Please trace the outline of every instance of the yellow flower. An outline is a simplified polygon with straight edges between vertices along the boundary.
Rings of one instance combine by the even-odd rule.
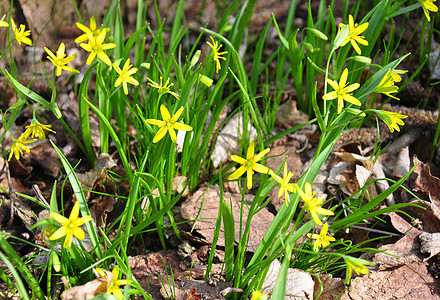
[[[177,122],[177,120],[183,112],[183,106],[171,117],[171,116],[167,108],[163,104],[160,106],[160,110],[163,121],[158,120],[154,119],[145,119],[148,123],[159,126],[159,130],[158,131],[153,139],[153,143],[156,143],[162,139],[165,135],[167,131],[168,131],[172,141],[175,143],[177,141],[177,137],[175,131],[175,130],[191,131],[192,127],[183,123]]]
[[[130,59],[127,59],[127,60],[124,65],[122,71],[116,63],[113,63],[113,66],[116,71],[119,75],[119,76],[115,83],[115,87],[118,87],[122,82],[124,92],[127,96],[128,92],[127,83],[129,83],[133,85],[139,85],[139,82],[132,77],[131,75],[132,75],[138,71],[138,69],[136,68],[132,68],[131,69],[132,65],[130,65]]]
[[[361,102],[350,94],[352,92],[360,87],[360,83],[357,83],[347,86],[348,69],[346,68],[343,72],[340,79],[339,84],[335,81],[328,78],[326,78],[329,85],[333,87],[334,91],[328,93],[322,96],[322,100],[331,100],[337,98],[338,100],[338,114],[342,113],[342,109],[344,106],[343,100],[356,105],[361,106]]]
[[[160,96],[164,94],[168,93],[172,95],[176,98],[179,99],[179,95],[176,93],[171,91],[170,88],[171,87],[173,86],[173,83],[169,83],[170,79],[168,78],[165,83],[166,84],[162,85],[162,75],[160,78],[160,83],[157,83],[147,77],[147,80],[150,81],[149,85],[153,87],[158,89],[158,92]]]
[[[235,155],[231,155],[231,160],[243,165],[239,167],[239,168],[230,175],[229,180],[234,180],[238,178],[247,172],[247,188],[250,189],[252,188],[252,177],[255,171],[266,174],[271,172],[269,168],[258,163],[263,157],[266,154],[271,150],[268,147],[258,154],[254,156],[255,143],[252,141],[249,146],[247,152],[246,159]]]
[[[21,45],[22,42],[27,45],[32,46],[32,41],[27,37],[30,36],[30,30],[25,31],[25,25],[21,23],[19,28],[16,27],[15,23],[12,18],[11,20],[11,23],[15,38],[20,45]]]
[[[0,20],[0,27],[9,27],[9,25],[6,21]]]
[[[256,290],[252,293],[252,297],[251,300],[266,300],[268,299],[268,295],[264,293],[260,293],[262,292],[260,290]]]
[[[106,35],[106,31],[105,30],[101,30],[100,34],[95,38],[89,33],[88,35],[89,39],[87,44],[83,43],[79,45],[85,50],[89,52],[90,52],[90,54],[86,62],[87,64],[91,64],[95,57],[97,56],[105,63],[109,66],[112,64],[109,58],[105,53],[104,50],[112,49],[113,48],[117,46],[113,43],[103,44]]]
[[[390,94],[393,93],[397,93],[399,88],[393,84],[402,80],[398,72],[397,71],[403,72],[399,70],[393,70],[396,72],[392,72],[390,68],[382,79],[378,86],[375,87],[374,91],[377,93],[382,93],[388,96],[397,100],[401,100],[400,99]]]
[[[57,55],[55,56],[53,52],[51,52],[48,48],[44,47],[45,51],[50,55],[47,57],[57,69],[56,70],[56,76],[60,76],[63,69],[64,70],[79,73],[79,71],[73,68],[67,66],[65,66],[76,58],[76,54],[71,55],[66,57],[65,51],[65,47],[64,43],[61,43],[57,51]]]
[[[314,243],[314,249],[318,249],[321,247],[325,248],[326,247],[331,243],[329,242],[335,241],[335,238],[331,236],[327,236],[328,228],[328,223],[325,223],[321,229],[320,233],[318,234],[307,234],[308,237],[316,240]]]
[[[80,43],[89,40],[89,34],[93,36],[93,38],[96,38],[101,32],[101,30],[106,31],[106,32],[110,30],[109,28],[97,29],[96,25],[96,21],[94,17],[91,17],[90,22],[90,28],[89,28],[82,24],[77,22],[76,24],[78,28],[84,32],[86,32],[80,36],[76,39],[75,38],[75,43]]]
[[[218,43],[216,40],[215,42],[212,36],[210,36],[212,43],[208,41],[207,44],[212,48],[214,57],[213,58],[216,64],[216,72],[218,73],[221,68],[220,61],[220,59],[225,60],[227,58],[220,56],[228,53],[227,51],[221,52],[219,52],[220,48],[224,45]]]
[[[322,205],[324,196],[318,197],[319,198],[314,198],[316,192],[312,192],[312,188],[310,183],[306,182],[305,185],[305,191],[303,191],[297,186],[296,185],[296,190],[304,202],[304,210],[309,210],[313,219],[317,225],[322,225],[322,223],[318,216],[318,213],[324,215],[333,215],[335,214],[331,211],[327,209],[322,208],[321,205]]]
[[[288,173],[287,170],[287,163],[284,164],[284,169],[283,178],[282,178],[274,173],[271,174],[274,179],[280,184],[280,188],[278,194],[279,199],[283,194],[284,192],[285,196],[285,202],[287,206],[289,201],[289,196],[288,192],[294,192],[295,190],[295,184],[293,183],[289,183],[290,180],[293,175],[290,171]]]
[[[357,43],[362,44],[360,45],[368,46],[368,41],[362,36],[360,36],[361,33],[365,31],[368,27],[368,22],[364,23],[363,24],[358,26],[358,24],[354,22],[353,16],[349,14],[349,30],[348,35],[341,44],[341,47],[345,46],[349,41],[353,47],[358,54],[361,55],[361,50]],[[341,23],[340,25],[339,23],[339,27],[338,34],[342,29],[342,27],[347,25]]]
[[[395,130],[400,131],[399,125],[403,126],[405,123],[401,120],[408,117],[405,115],[400,115],[401,111],[399,111],[399,113],[387,111],[380,110],[376,110],[377,115],[386,123],[392,133]]]
[[[118,279],[119,277],[119,270],[118,266],[115,266],[112,272],[113,273],[113,277],[107,289],[107,294],[112,294],[117,298],[122,300],[124,296],[122,292],[119,288],[120,285],[126,285],[129,281],[125,279]],[[98,274],[102,277],[103,277],[107,278],[107,274],[102,269],[98,268],[96,270]]]
[[[364,274],[364,275],[369,273],[370,271],[364,266],[367,265],[373,265],[374,263],[363,259],[351,257],[352,256],[346,256],[344,257],[346,264],[346,275],[345,284],[349,284],[353,270],[355,271],[357,275]]]
[[[14,154],[15,159],[18,160],[20,159],[20,155],[24,153],[23,152],[22,150],[25,150],[26,152],[30,152],[30,149],[24,144],[30,143],[36,141],[35,139],[27,140],[26,141],[27,136],[23,136],[25,135],[23,133],[18,139],[14,141],[11,147],[10,152],[8,159],[9,162]]]
[[[30,134],[33,137],[37,137],[41,140],[45,140],[46,138],[44,131],[44,130],[49,131],[56,133],[55,132],[54,130],[50,129],[51,125],[45,125],[40,123],[36,120],[34,119],[30,125],[26,126],[26,130],[23,135],[26,139]]]
[[[58,229],[50,236],[49,240],[56,240],[66,236],[63,247],[66,248],[71,246],[73,235],[80,240],[84,239],[85,234],[81,227],[85,222],[92,220],[91,216],[86,216],[78,219],[79,213],[79,201],[76,201],[72,209],[69,219],[57,213],[51,213],[52,218],[53,218],[58,222],[63,225],[63,226]]]
[[[438,11],[438,7],[433,3],[437,1],[435,0],[419,0],[419,2],[421,6],[428,21],[429,23],[430,21],[430,16],[428,11],[436,12]]]

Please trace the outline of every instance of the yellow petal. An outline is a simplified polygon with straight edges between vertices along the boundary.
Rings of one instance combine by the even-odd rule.
[[[165,135],[167,131],[167,128],[165,127],[161,127],[158,131],[153,139],[153,143],[156,143],[162,139]]]
[[[79,213],[80,204],[79,201],[76,201],[73,207],[70,215],[69,218],[70,221],[74,221],[74,220],[78,219]]]
[[[230,175],[229,180],[233,180],[237,179],[243,175],[246,171],[246,168],[243,166],[240,167]]]
[[[160,110],[162,118],[165,121],[167,121],[171,119],[171,116],[168,110],[165,105],[162,104],[160,107]]]
[[[66,224],[70,221],[69,220],[63,216],[57,213],[50,213],[51,217],[55,219],[55,220],[61,224],[65,225]]]
[[[246,158],[247,160],[251,160],[254,156],[254,152],[255,146],[254,140],[253,142],[252,140],[248,148]]]
[[[55,240],[59,239],[65,235],[66,235],[67,231],[67,230],[66,226],[63,226],[61,227],[54,232],[49,238],[49,240]]]

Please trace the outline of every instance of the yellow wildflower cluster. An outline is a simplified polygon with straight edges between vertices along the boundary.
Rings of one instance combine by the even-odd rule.
[[[278,193],[278,197],[281,197],[284,193],[285,197],[286,205],[288,205],[289,197],[289,192],[293,193],[294,192],[298,193],[301,198],[304,202],[304,209],[310,212],[313,219],[317,225],[323,225],[317,214],[328,215],[333,215],[334,213],[327,209],[322,208],[323,199],[324,197],[315,198],[316,192],[313,192],[310,183],[305,183],[305,188],[304,192],[296,183],[289,183],[293,173],[287,171],[287,167],[286,164],[284,165],[283,178],[277,175],[269,168],[259,163],[259,162],[266,154],[270,152],[270,148],[265,149],[255,156],[255,144],[252,140],[247,150],[246,158],[235,155],[231,155],[230,159],[235,162],[236,162],[242,165],[230,175],[229,180],[233,180],[237,179],[246,173],[247,185],[248,190],[252,188],[252,182],[253,174],[256,172],[270,175],[281,185]]]
[[[37,137],[41,140],[45,140],[46,138],[44,130],[54,132],[56,132],[51,129],[51,125],[46,125],[39,123],[35,118],[30,125],[26,126],[26,130],[22,133],[18,139],[14,140],[10,150],[10,155],[9,153],[8,161],[14,156],[16,160],[19,160],[21,155],[23,154],[23,150],[30,153],[30,149],[24,144],[27,144],[36,141],[36,139],[28,139],[30,135],[32,138]]]

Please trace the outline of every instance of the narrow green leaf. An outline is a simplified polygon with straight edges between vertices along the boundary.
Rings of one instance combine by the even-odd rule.
[[[231,281],[233,277],[234,261],[234,254],[235,232],[235,224],[231,206],[227,204],[227,203],[223,198],[222,204],[224,232],[225,240],[225,261],[226,275],[225,280],[226,282]]]
[[[80,209],[82,217],[90,216],[90,212],[88,208],[87,201],[84,194],[80,183],[76,174],[74,170],[65,156],[53,142],[52,140],[49,140],[52,145],[57,153],[62,163],[76,198],[80,203]],[[91,241],[92,245],[96,252],[98,258],[102,258],[103,255],[102,250],[99,244],[99,239],[96,232],[93,222],[86,222],[85,225]]]

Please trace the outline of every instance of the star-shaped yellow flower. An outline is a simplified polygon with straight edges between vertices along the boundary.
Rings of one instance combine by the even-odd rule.
[[[355,271],[357,275],[364,274],[364,275],[370,273],[370,271],[364,266],[367,265],[373,265],[374,263],[363,259],[351,257],[352,256],[346,256],[344,257],[346,264],[346,276],[345,283],[348,284],[350,282],[353,269]]]
[[[107,294],[113,294],[116,298],[121,299],[123,299],[124,295],[123,294],[119,287],[121,285],[126,285],[129,281],[125,279],[119,279],[119,267],[115,266],[112,272],[113,273],[113,277],[107,289]],[[107,275],[103,269],[97,268],[96,270],[98,274],[102,277],[108,278],[107,277]],[[110,275],[111,275],[109,271],[107,271]]]
[[[282,178],[274,173],[271,174],[274,179],[280,184],[280,188],[278,194],[279,199],[283,194],[284,192],[285,196],[285,202],[287,206],[289,201],[289,196],[288,192],[294,192],[295,190],[295,184],[293,183],[289,183],[290,180],[293,175],[290,171],[288,173],[287,170],[287,163],[284,164],[283,178]]]
[[[213,60],[215,61],[216,65],[216,72],[218,73],[221,68],[220,59],[222,60],[226,60],[226,58],[221,55],[223,55],[228,53],[227,51],[219,52],[220,48],[224,45],[218,43],[216,40],[215,42],[212,36],[210,36],[212,43],[208,41],[207,44],[212,48],[213,52]]]
[[[320,233],[318,234],[307,234],[308,237],[316,240],[314,243],[314,249],[318,249],[321,247],[325,248],[326,247],[331,243],[329,242],[335,241],[335,238],[331,236],[327,236],[328,228],[328,223],[325,223],[321,229]]]
[[[400,131],[399,125],[403,126],[405,123],[401,120],[408,117],[405,115],[400,115],[401,111],[399,111],[399,113],[381,110],[379,111],[377,110],[376,112],[379,117],[386,123],[392,133],[395,130]]]
[[[6,21],[0,20],[0,27],[9,27],[9,25]]]
[[[96,25],[96,21],[94,17],[91,17],[90,22],[89,28],[82,24],[77,22],[76,24],[78,28],[84,32],[84,34],[83,34],[76,39],[75,38],[75,43],[79,43],[87,41],[89,38],[89,34],[93,36],[93,38],[96,38],[101,32],[101,30],[106,31],[106,32],[110,30],[109,28],[98,29]]]
[[[84,240],[85,234],[81,227],[85,222],[92,220],[91,216],[86,216],[78,219],[79,213],[79,201],[76,201],[73,207],[70,215],[68,219],[65,217],[57,213],[51,213],[52,218],[53,218],[58,222],[63,225],[63,226],[58,229],[50,236],[49,240],[56,240],[66,236],[64,242],[63,247],[66,248],[71,246],[73,235],[80,240]]]
[[[319,197],[314,199],[316,192],[312,192],[312,188],[310,183],[306,182],[305,185],[305,190],[303,191],[296,185],[296,190],[299,195],[304,202],[304,210],[309,210],[313,219],[317,225],[322,225],[322,223],[317,214],[328,215],[335,215],[332,211],[322,208],[321,205],[322,205],[324,196]]]
[[[378,86],[375,87],[374,91],[377,93],[382,93],[388,96],[397,100],[401,100],[400,99],[390,94],[393,93],[397,93],[399,88],[393,84],[402,80],[398,72],[392,72],[390,68],[382,79]],[[398,71],[400,70],[396,70],[394,71]]]
[[[67,64],[74,60],[76,58],[76,54],[71,55],[66,57],[65,51],[65,47],[64,43],[61,43],[57,51],[57,55],[55,57],[55,54],[48,49],[49,48],[44,47],[45,51],[50,55],[46,57],[52,62],[52,63],[56,68],[56,76],[60,76],[63,69],[64,70],[79,73],[79,71],[73,68],[67,66]]]
[[[23,150],[27,152],[30,152],[30,149],[24,144],[27,144],[36,141],[36,139],[26,140],[27,136],[23,136],[25,135],[23,133],[18,139],[14,141],[11,147],[10,152],[8,159],[9,162],[14,154],[15,159],[18,160],[20,159],[20,155],[24,154],[23,153]]]
[[[260,173],[267,174],[271,172],[269,168],[258,163],[263,157],[266,154],[271,150],[268,147],[258,154],[254,156],[255,146],[254,140],[249,145],[247,152],[246,159],[236,155],[231,155],[231,160],[243,165],[239,167],[239,168],[230,175],[229,180],[233,180],[237,179],[242,176],[247,171],[247,188],[250,189],[252,188],[252,177],[255,171]]]
[[[429,11],[436,12],[438,11],[438,7],[433,3],[437,1],[435,0],[419,0],[419,2],[421,6],[428,21],[429,22],[430,22],[430,18]]]
[[[162,139],[165,135],[167,131],[168,131],[172,141],[176,144],[177,138],[175,130],[191,131],[192,127],[183,123],[177,122],[177,120],[183,112],[183,105],[171,118],[171,116],[166,106],[162,104],[160,107],[160,110],[163,121],[158,120],[154,119],[145,119],[148,123],[159,126],[159,130],[158,131],[153,139],[153,143],[156,143]]]
[[[40,123],[36,120],[34,119],[30,125],[26,126],[26,130],[23,135],[26,139],[30,134],[33,139],[33,137],[37,137],[41,140],[45,140],[46,138],[44,130],[49,131],[56,133],[55,132],[54,130],[50,129],[51,125],[45,125]]]
[[[349,30],[348,35],[341,44],[341,47],[345,46],[349,41],[353,47],[358,54],[361,55],[361,50],[357,43],[362,44],[360,45],[368,46],[368,41],[362,36],[360,36],[361,33],[365,31],[368,27],[368,22],[364,23],[363,24],[358,26],[358,24],[354,22],[353,16],[349,14]],[[346,25],[341,23],[340,25],[339,23],[339,29],[338,33],[341,31],[343,26]]]
[[[360,87],[360,83],[355,83],[347,86],[348,69],[346,68],[343,72],[340,79],[339,84],[335,81],[328,78],[326,78],[328,84],[335,90],[324,95],[323,94],[322,100],[332,100],[336,98],[338,99],[338,114],[342,113],[342,109],[344,106],[344,100],[348,102],[356,105],[361,106],[361,102],[350,94],[352,92]]]
[[[30,30],[25,31],[25,25],[21,23],[19,28],[16,27],[15,23],[11,17],[11,22],[12,28],[14,32],[14,36],[18,43],[21,45],[21,43],[28,44],[26,45],[32,46],[32,41],[27,37],[31,34]]]
[[[118,87],[122,82],[124,92],[127,96],[128,92],[127,83],[129,83],[136,86],[140,83],[130,75],[136,74],[135,73],[139,70],[136,68],[132,68],[131,69],[132,65],[130,65],[130,59],[127,59],[122,69],[122,71],[116,63],[113,63],[113,66],[116,71],[119,75],[119,76],[115,83],[115,87]]]
[[[264,293],[263,293],[259,290],[255,290],[252,294],[251,300],[268,300],[268,295]]]
[[[171,91],[170,88],[171,87],[173,86],[173,83],[170,83],[170,78],[167,79],[165,83],[166,84],[162,84],[162,79],[163,81],[162,75],[160,78],[160,82],[158,83],[147,77],[147,80],[150,81],[148,84],[153,87],[158,89],[158,92],[160,96],[164,94],[168,93],[172,95],[177,99],[179,99],[179,95],[176,93]]]
[[[100,34],[95,38],[89,32],[88,36],[89,38],[87,44],[83,43],[79,45],[85,50],[89,52],[90,52],[90,54],[86,62],[87,64],[91,64],[95,57],[97,56],[105,63],[109,66],[113,65],[112,64],[111,61],[107,55],[104,51],[116,47],[116,44],[113,43],[103,44],[106,35],[106,31],[105,30],[101,30]]]

